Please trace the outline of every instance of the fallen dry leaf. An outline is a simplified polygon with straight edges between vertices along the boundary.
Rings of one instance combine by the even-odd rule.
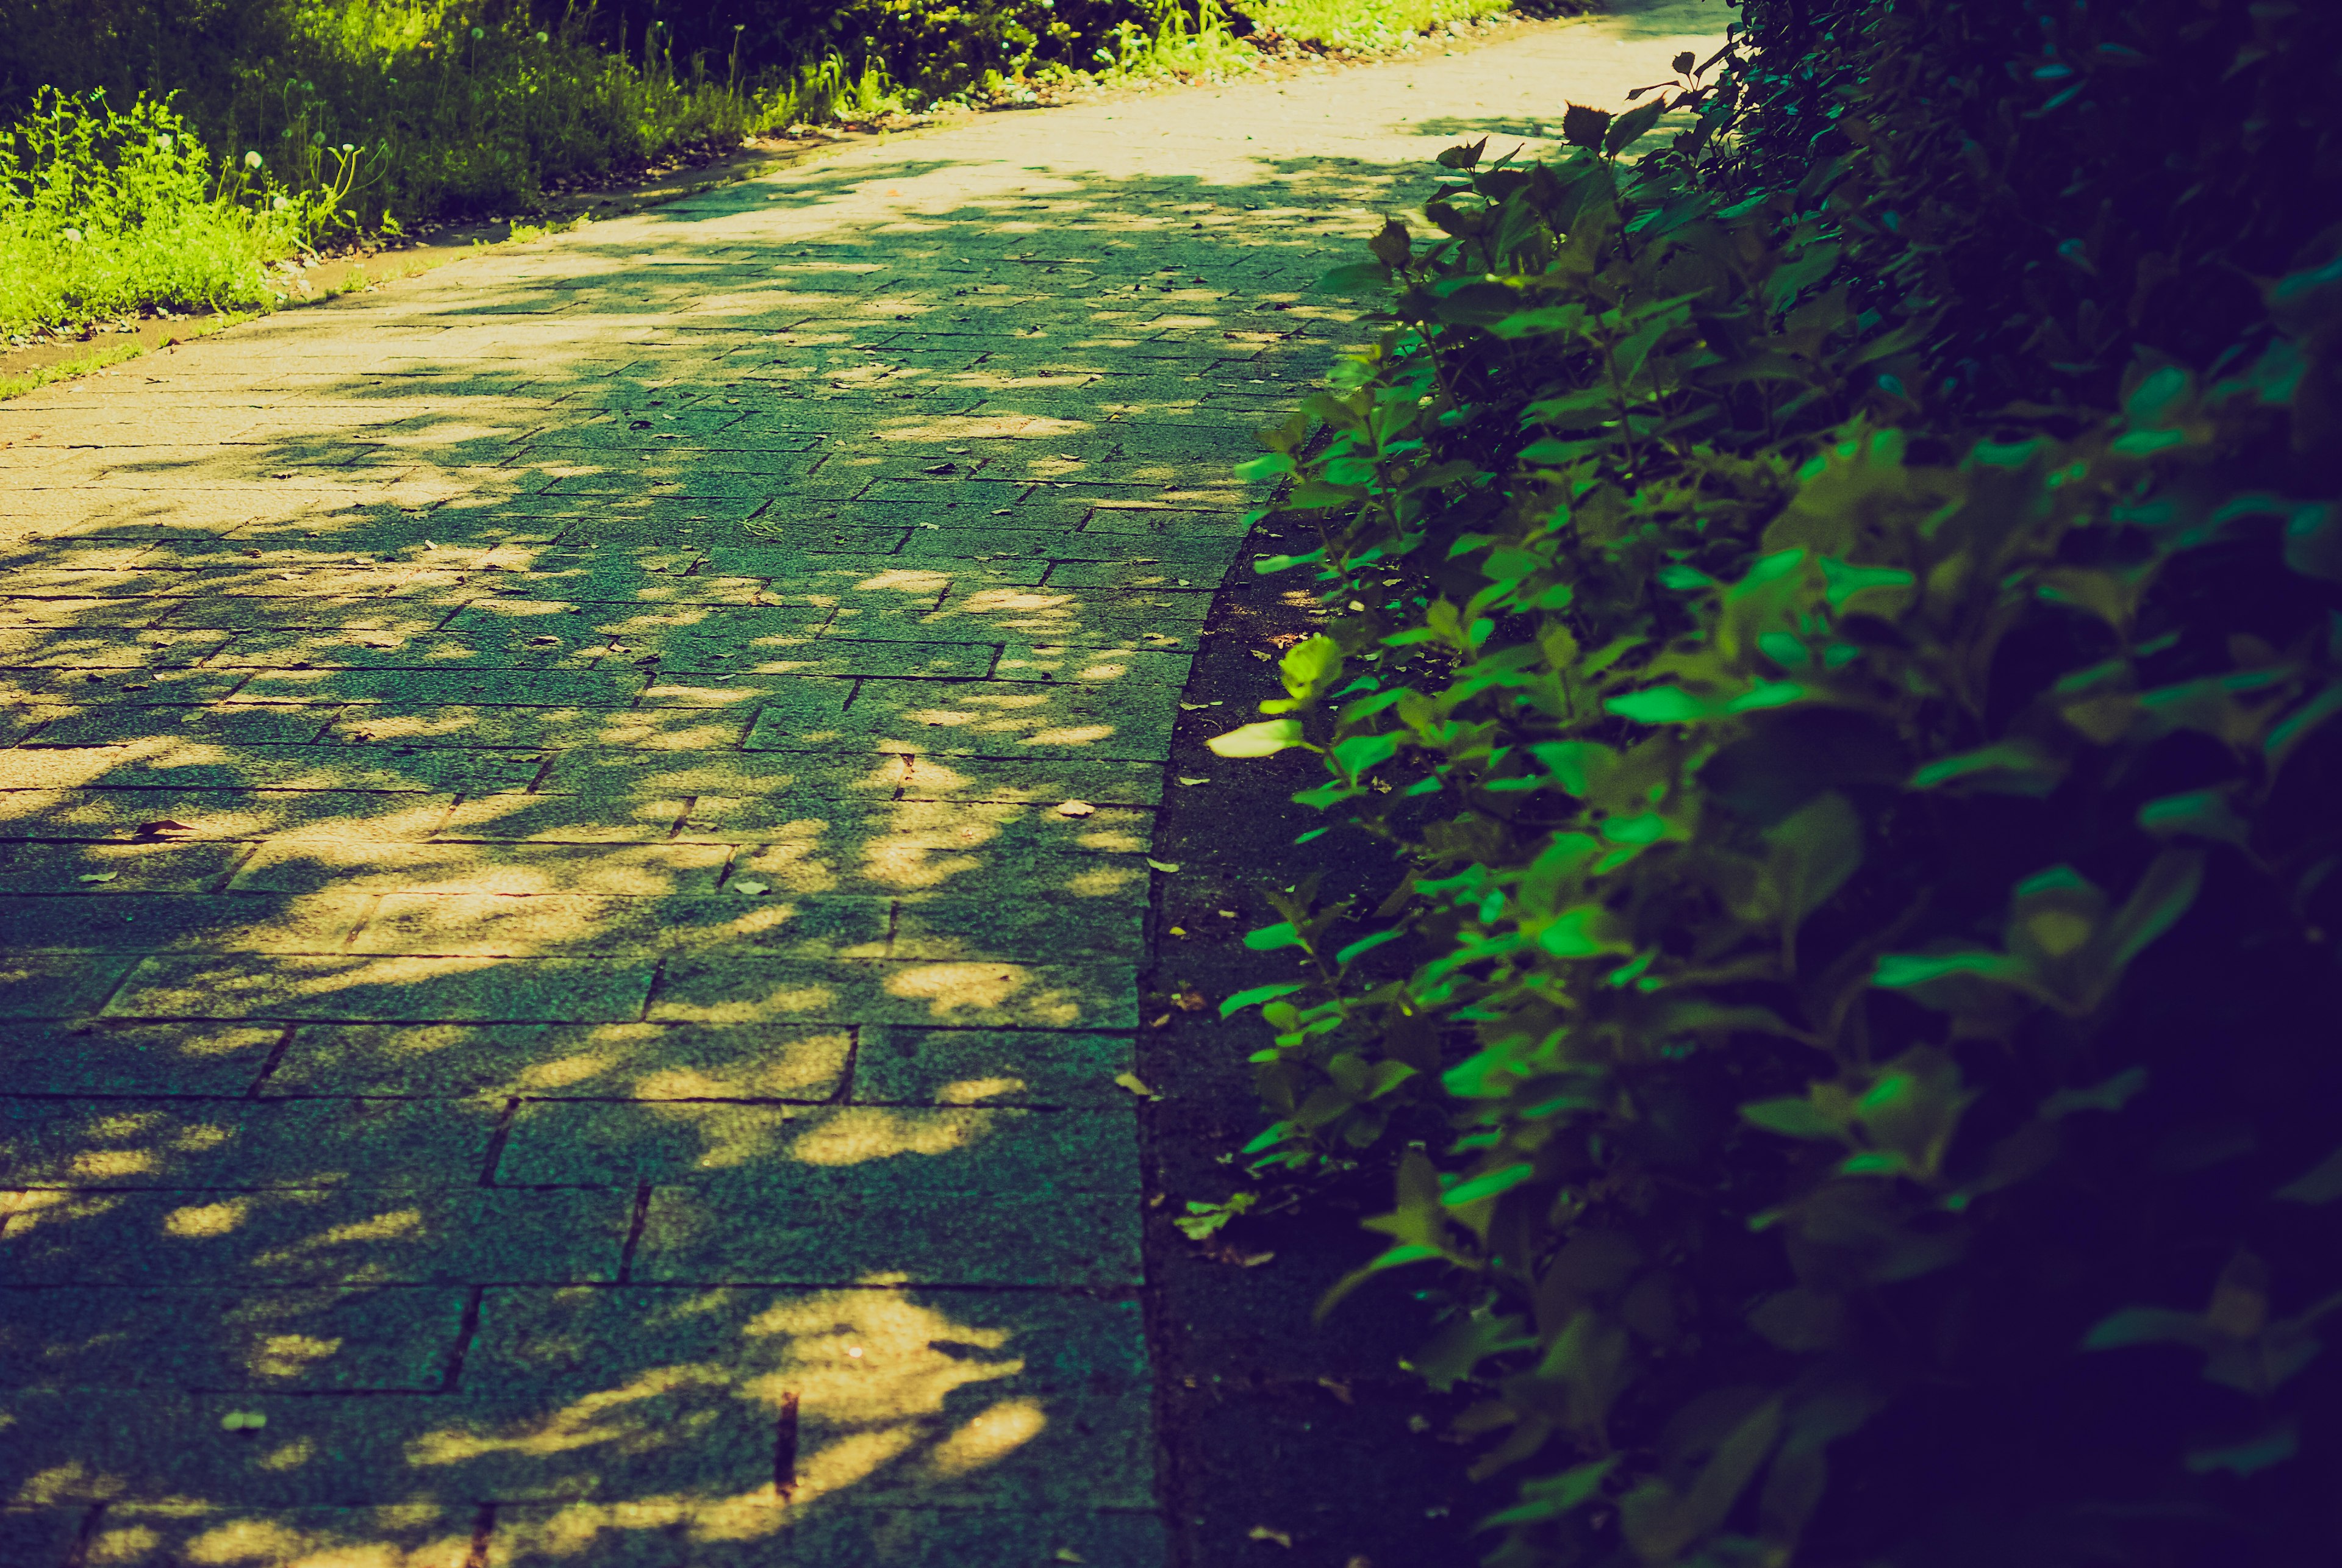
[[[1196,786],[1206,784],[1211,782],[1209,776],[1179,776],[1176,781],[1182,786]]]
[[[1178,991],[1171,999],[1174,1004],[1183,1011],[1196,1012],[1205,1010],[1209,1004],[1201,993],[1190,987]]]
[[[1316,1379],[1318,1385],[1326,1389],[1346,1406],[1354,1404],[1355,1401],[1352,1387],[1348,1383],[1328,1376],[1321,1376]]]
[[[1289,1549],[1294,1545],[1291,1533],[1256,1523],[1248,1533],[1247,1540],[1262,1542],[1270,1542]]]
[[[1149,1028],[1159,1029],[1166,1025],[1171,1021],[1172,1014],[1166,1013],[1151,1021]]]
[[[1143,1099],[1155,1100],[1162,1097],[1133,1072],[1125,1072],[1116,1075],[1113,1081],[1116,1085]]]
[[[107,883],[116,879],[120,874],[117,870],[100,873],[80,874],[76,879],[79,883],[91,884]]]
[[[1086,817],[1095,814],[1096,808],[1089,803],[1076,799],[1064,801],[1054,809],[1056,814],[1071,818]]]
[[[753,895],[761,894],[768,891],[768,884],[753,881],[741,881],[731,884],[734,890],[745,894]]]
[[[1169,863],[1148,858],[1146,863],[1155,871],[1165,874],[1176,874],[1181,868],[1177,863]]]
[[[156,837],[167,834],[191,833],[196,831],[193,826],[172,819],[159,819],[140,824],[134,831],[134,835],[139,837]]]

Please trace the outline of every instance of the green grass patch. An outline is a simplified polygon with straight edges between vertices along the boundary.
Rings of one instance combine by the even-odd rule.
[[[1506,14],[1516,8],[1507,0],[1267,0],[1247,9],[1259,22],[1288,36],[1346,49],[1386,49],[1453,21],[1466,21]]]

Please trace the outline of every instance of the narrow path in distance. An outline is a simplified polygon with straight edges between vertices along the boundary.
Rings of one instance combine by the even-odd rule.
[[[31,1568],[395,1563],[418,1568],[1048,1563],[1164,1568],[1138,1242],[1140,1176],[1129,1070],[1164,764],[1199,627],[1245,537],[1246,432],[1287,412],[1340,335],[1304,288],[1422,190],[1428,156],[1460,133],[1555,125],[1564,97],[1613,104],[1722,16],[1702,3],[1525,35],[1465,55],[1018,115],[850,155],[237,332],[0,406],[0,1559]]]

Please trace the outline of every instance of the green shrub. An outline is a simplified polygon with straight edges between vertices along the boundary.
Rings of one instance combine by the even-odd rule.
[[[1388,841],[1396,870],[1380,908],[1288,906],[1251,944],[1298,952],[1296,980],[1228,1000],[1262,1008],[1276,1036],[1254,1060],[1276,1124],[1248,1149],[1260,1172],[1396,1167],[1377,1272],[1429,1265],[1451,1312],[1415,1370],[1476,1397],[1457,1425],[1519,1489],[1492,1563],[2305,1563],[2330,1558],[2342,1364],[2319,1353],[2318,1323],[2342,1306],[2342,1066],[2331,1046],[2342,895],[2342,235],[2324,197],[2342,166],[2330,98],[2301,88],[2338,55],[2335,12],[2177,1],[2037,19],[2012,0],[1882,2],[1756,15],[1758,55],[1673,101],[1695,118],[1665,151],[1624,162],[1668,103],[1566,115],[1567,161],[1522,168],[1452,150],[1427,247],[1395,223],[1328,285],[1378,302],[1383,327],[1244,472],[1293,475],[1282,512],[1324,542],[1258,569],[1314,571],[1334,619],[1283,663],[1287,694],[1220,751],[1321,750],[1328,782],[1297,798]]]
[[[215,175],[211,156],[190,127],[168,105],[142,100],[125,112],[110,106],[102,94],[74,100],[51,92],[41,95],[31,112],[0,135],[9,155],[0,163],[0,331],[15,331],[156,304],[181,308],[248,307],[269,303],[265,265],[303,244],[331,204],[288,194],[255,166],[235,162]]]

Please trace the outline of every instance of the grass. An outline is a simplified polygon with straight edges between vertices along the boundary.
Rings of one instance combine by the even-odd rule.
[[[151,305],[214,311],[264,305],[269,300],[265,266],[304,243],[317,222],[322,198],[290,195],[247,165],[217,166],[201,141],[170,105],[145,100],[118,111],[100,94],[75,100],[45,90],[28,114],[4,135],[8,158],[0,185],[0,331],[12,332],[120,314]]]
[[[1506,0],[1256,0],[1246,12],[1283,35],[1346,49],[1385,50],[1448,23],[1501,15],[1516,8]]]

